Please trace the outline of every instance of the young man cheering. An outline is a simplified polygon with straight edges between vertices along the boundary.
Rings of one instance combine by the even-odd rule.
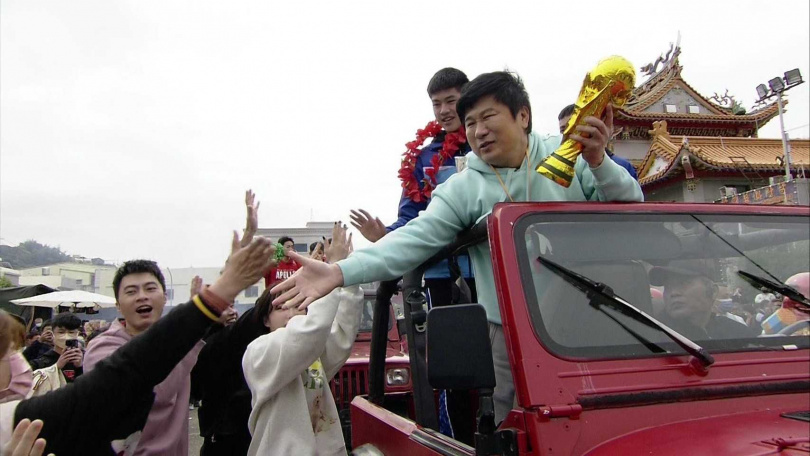
[[[85,368],[90,371],[101,361],[111,356],[116,350],[147,330],[161,317],[166,303],[165,280],[157,264],[148,260],[133,260],[124,263],[114,275],[113,288],[118,308],[123,317],[123,321],[115,320],[109,329],[92,340],[86,353]],[[188,434],[190,383],[190,373],[196,362],[198,354],[204,344],[200,341],[171,372],[165,380],[155,387],[155,399],[135,451],[134,455],[188,455]]]
[[[643,201],[643,195],[637,182],[621,167],[606,157],[605,148],[612,132],[612,109],[606,109],[605,121],[592,117],[586,118],[587,125],[577,127],[577,133],[569,136],[583,145],[581,156],[577,160],[573,181],[567,189],[540,175],[534,170],[542,159],[554,152],[560,143],[559,137],[543,137],[531,131],[531,105],[523,84],[517,76],[506,72],[481,74],[465,87],[457,104],[458,115],[463,121],[473,154],[467,154],[467,170],[451,178],[436,190],[428,207],[420,216],[376,243],[335,264],[324,264],[294,255],[303,265],[299,273],[276,287],[275,291],[284,291],[273,303],[304,307],[337,287],[397,277],[419,265],[452,241],[458,233],[488,215],[497,202],[538,201]],[[498,306],[488,242],[469,248],[475,268],[479,302],[485,307],[491,328],[497,387],[494,395],[497,420],[502,420],[513,406],[514,390]]]

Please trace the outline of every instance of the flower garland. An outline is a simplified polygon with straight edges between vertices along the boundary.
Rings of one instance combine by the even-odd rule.
[[[431,160],[432,167],[425,170],[425,176],[422,180],[423,188],[419,188],[419,183],[414,176],[415,166],[418,158],[422,151],[421,147],[425,140],[436,136],[443,130],[437,121],[431,121],[422,129],[417,130],[415,140],[406,143],[406,151],[403,155],[402,164],[398,173],[405,195],[413,201],[418,203],[429,200],[437,184],[436,177],[442,165],[450,158],[454,157],[461,145],[466,143],[466,135],[463,128],[453,133],[447,133],[441,149]]]

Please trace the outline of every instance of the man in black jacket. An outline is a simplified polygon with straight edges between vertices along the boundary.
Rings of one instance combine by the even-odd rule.
[[[745,325],[724,316],[716,314],[713,309],[718,293],[718,287],[712,279],[716,274],[717,267],[712,260],[696,259],[692,260],[674,260],[664,267],[653,267],[649,273],[650,285],[664,286],[664,308],[661,318],[665,323],[689,338],[700,340],[713,339],[731,339],[756,337],[757,333]]]
[[[243,374],[242,359],[248,345],[255,339],[268,332],[263,319],[268,315],[273,297],[267,288],[257,301],[255,306],[247,311],[232,324],[216,327],[214,332],[205,339],[206,344],[200,353],[196,364],[191,374],[192,390],[192,397],[201,400],[202,404],[198,411],[200,433],[204,440],[200,456],[246,455],[252,439],[247,425],[251,410],[251,393]]]

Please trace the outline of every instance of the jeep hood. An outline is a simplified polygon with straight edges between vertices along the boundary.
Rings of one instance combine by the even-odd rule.
[[[759,455],[768,454],[791,455],[810,455],[810,423],[798,419],[783,417],[781,411],[764,410],[738,414],[718,416],[675,423],[641,430],[620,436],[599,445],[585,454],[592,455],[641,454],[648,455]]]

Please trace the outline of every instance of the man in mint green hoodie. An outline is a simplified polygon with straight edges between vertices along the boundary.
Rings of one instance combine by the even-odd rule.
[[[457,104],[457,112],[464,125],[472,152],[467,155],[467,169],[454,175],[434,190],[430,204],[421,215],[372,245],[335,264],[316,262],[298,255],[293,257],[303,265],[299,273],[277,286],[274,292],[283,291],[273,304],[305,307],[337,287],[395,278],[415,268],[453,240],[457,234],[487,216],[497,202],[540,201],[643,201],[640,185],[623,168],[605,157],[605,148],[612,132],[612,109],[606,109],[605,121],[592,117],[586,118],[587,125],[577,127],[577,133],[569,136],[583,145],[581,156],[576,160],[574,180],[567,189],[538,174],[535,169],[543,158],[551,154],[560,145],[560,136],[540,136],[531,130],[531,108],[528,95],[520,79],[507,71],[481,74],[465,87]],[[479,301],[485,308],[490,322],[497,384],[494,395],[497,422],[502,420],[513,406],[514,388],[501,325],[488,243],[483,243],[469,249],[474,266]]]

